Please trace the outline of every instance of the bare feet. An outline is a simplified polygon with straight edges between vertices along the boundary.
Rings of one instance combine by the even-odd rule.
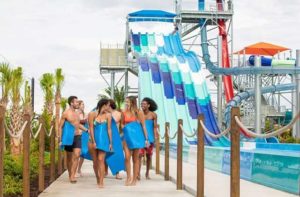
[[[98,184],[99,189],[100,188],[104,188],[104,184]]]
[[[73,179],[72,181],[70,178],[70,183],[74,184],[77,183],[77,180]]]
[[[118,173],[116,176],[117,181],[118,180],[122,180],[122,178]]]
[[[130,186],[132,180],[131,177],[129,178],[127,178],[125,182],[125,186]]]
[[[137,179],[139,182],[141,178],[140,177],[142,176],[138,175],[137,178]]]
[[[83,177],[82,173],[76,173],[75,178]]]
[[[136,184],[136,180],[133,180],[130,184],[130,186],[135,186]]]
[[[145,174],[146,180],[150,180],[151,179],[149,175],[150,174],[145,173],[147,174]]]

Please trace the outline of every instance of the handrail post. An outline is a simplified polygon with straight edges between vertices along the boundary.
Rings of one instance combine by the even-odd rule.
[[[57,98],[59,98],[55,104],[56,115],[55,116],[55,133],[57,137],[58,135],[59,126],[60,116],[60,108],[61,104],[60,97]],[[57,149],[58,153],[57,157],[58,155],[57,161],[58,159],[58,164],[57,168],[58,175],[61,175],[63,170],[62,155],[62,151],[60,149],[59,141],[57,141]],[[59,94],[60,96],[60,93]]]
[[[205,152],[204,145],[204,129],[200,123],[200,121],[204,122],[204,116],[205,115],[201,114],[198,116],[198,120],[197,137],[197,195],[195,196],[200,197],[204,197],[204,156]]]
[[[55,179],[55,173],[56,175],[55,170],[55,132],[53,130],[51,131],[50,140],[50,182],[53,182]],[[53,128],[54,129],[52,126],[53,126],[53,122],[52,120],[51,124],[52,130]]]
[[[231,163],[230,161],[231,166],[230,187],[231,185],[230,192],[230,196],[233,197],[239,197],[240,195],[240,136],[239,127],[235,120],[235,116],[240,117],[240,112],[238,107],[233,107],[231,111],[231,159]]]
[[[182,160],[183,142],[183,133],[182,129],[183,123],[182,119],[179,119],[178,122],[178,126],[177,143],[177,190],[181,190],[183,189],[182,178]]]
[[[23,197],[29,197],[30,195],[30,136],[31,118],[29,112],[26,111],[24,115],[24,119],[25,123],[27,120],[27,123],[23,133]]]
[[[159,174],[160,172],[160,137],[161,136],[157,135],[157,138],[155,142],[156,142],[156,174]]]
[[[44,160],[45,142],[45,124],[42,118],[39,119],[40,123],[42,126],[39,135],[39,168],[38,187],[38,191],[41,192],[45,189],[45,177],[44,164]]]
[[[168,129],[170,124],[168,123],[170,122],[166,122],[165,125],[165,180],[168,181],[169,179],[169,138]]]
[[[0,143],[1,141],[0,146],[0,197],[3,197],[4,193],[4,159],[4,148],[5,138],[4,140],[5,134],[5,128],[4,124],[5,118],[5,107],[2,105],[0,105]]]

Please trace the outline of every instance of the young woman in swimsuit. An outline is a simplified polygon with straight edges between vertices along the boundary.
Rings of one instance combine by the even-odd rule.
[[[137,121],[141,123],[143,130],[145,138],[145,147],[148,147],[148,138],[147,131],[145,125],[145,120],[143,111],[139,110],[137,106],[137,102],[136,97],[130,96],[126,98],[125,103],[125,109],[122,113],[122,117],[121,124],[122,129],[128,124],[132,122]],[[139,149],[129,149],[126,143],[126,139],[125,141],[124,139],[123,144],[125,155],[125,163],[126,167],[127,179],[125,184],[126,186],[131,185],[136,185],[137,180],[139,171]],[[132,155],[133,165],[133,177],[131,177],[131,157]]]
[[[98,102],[97,109],[97,114],[94,119],[94,123],[92,125],[90,121],[90,127],[89,127],[91,134],[91,138],[93,145],[97,152],[98,163],[99,181],[99,185],[98,183],[99,188],[103,188],[104,186],[103,179],[104,181],[105,167],[105,156],[106,152],[112,151],[112,136],[111,125],[112,117],[111,113],[107,113],[109,106],[109,100],[107,99],[102,99]]]

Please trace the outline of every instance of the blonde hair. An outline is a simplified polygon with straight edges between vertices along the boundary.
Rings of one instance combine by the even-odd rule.
[[[129,97],[125,97],[130,101],[130,104],[129,111],[136,116],[137,116],[138,112],[137,101],[137,97],[133,96],[127,96]]]

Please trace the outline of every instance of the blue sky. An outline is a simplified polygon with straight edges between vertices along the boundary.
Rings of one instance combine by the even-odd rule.
[[[124,42],[125,34],[125,18],[127,13],[141,9],[163,9],[169,11],[174,11],[173,0],[58,0],[1,0],[0,5],[0,62],[6,59],[14,66],[23,66],[27,78],[35,77],[38,85],[38,81],[43,73],[52,72],[58,67],[62,67],[66,77],[66,81],[63,91],[63,96],[77,95],[86,102],[87,109],[93,107],[96,102],[97,95],[106,85],[99,75],[98,67],[99,61],[99,48],[100,42],[113,44]],[[234,49],[237,50],[249,44],[260,41],[271,42],[294,49],[300,48],[300,39],[299,35],[300,27],[300,1],[296,0],[234,0]],[[37,87],[36,96],[36,107],[39,111],[43,106],[42,91]],[[182,0],[185,8],[196,8],[197,0]],[[134,25],[135,28],[152,31],[156,28],[144,25]],[[161,28],[168,31],[173,29],[160,25],[157,29]],[[130,80],[133,87],[136,80]]]

